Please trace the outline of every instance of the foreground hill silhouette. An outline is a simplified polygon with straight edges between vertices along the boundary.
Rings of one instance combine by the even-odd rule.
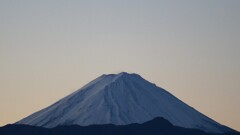
[[[163,118],[156,118],[152,120],[141,124],[137,124],[121,125],[123,126],[109,124],[103,125],[80,126],[76,125],[66,126],[58,126],[54,128],[48,128],[38,127],[26,125],[19,125],[15,124],[11,125],[7,125],[3,127],[0,128],[0,135],[240,135],[240,133],[235,131],[226,133],[219,134],[215,133],[208,133],[198,129],[192,129],[184,128],[172,125],[170,122]]]

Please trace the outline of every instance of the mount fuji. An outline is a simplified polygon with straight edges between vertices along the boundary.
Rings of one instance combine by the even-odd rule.
[[[220,124],[199,112],[183,102],[165,90],[146,80],[137,74],[131,74],[124,72],[123,73],[104,75],[100,76],[83,87],[46,108],[39,111],[17,122],[16,124],[22,124],[50,128],[66,125],[78,125],[82,126],[107,124],[124,125],[135,123],[143,123],[158,117],[161,117],[167,120],[176,126],[187,128],[199,129],[206,132],[217,133],[221,133],[233,131],[232,129]]]

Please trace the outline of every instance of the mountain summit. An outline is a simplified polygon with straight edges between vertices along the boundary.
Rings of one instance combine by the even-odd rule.
[[[84,126],[96,124],[106,124],[125,125],[133,123],[143,123],[158,117],[162,117],[168,120],[174,125],[187,128],[194,128],[203,130],[207,132],[221,133],[231,131],[231,129],[220,124],[209,118],[183,102],[165,90],[146,80],[137,74],[131,74],[124,72],[117,74],[102,75],[89,83],[80,89],[58,101],[52,105],[33,114],[17,122],[16,124],[25,124],[50,128],[62,125],[79,125]]]

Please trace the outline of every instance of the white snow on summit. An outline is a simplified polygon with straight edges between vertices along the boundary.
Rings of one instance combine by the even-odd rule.
[[[123,72],[124,73],[103,75],[92,81],[80,89],[60,100],[52,105],[29,116],[16,123],[19,124],[24,124],[51,128],[60,125],[71,125],[75,124],[85,126],[95,124],[107,124],[124,125],[134,123],[142,123],[153,119],[157,117],[162,117],[168,120],[173,124],[181,127],[201,129],[208,132],[224,132],[230,129],[216,122],[187,105],[165,90],[147,81],[137,74],[130,74]]]

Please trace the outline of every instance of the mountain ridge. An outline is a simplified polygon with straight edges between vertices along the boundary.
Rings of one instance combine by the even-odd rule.
[[[75,124],[83,126],[97,124],[108,124],[125,125],[133,123],[143,123],[157,117],[163,117],[168,120],[174,125],[189,128],[197,128],[209,132],[221,133],[222,132],[231,131],[231,129],[220,124],[209,118],[188,105],[167,91],[146,80],[137,74],[131,74],[124,72],[116,74],[103,75],[95,79],[75,92],[58,101],[50,106],[35,113],[17,122],[17,124],[26,124],[51,128],[60,125],[73,125]]]
[[[0,134],[3,135],[76,135],[80,134],[85,135],[126,135],[137,135],[135,134],[142,135],[162,135],[166,134],[171,135],[240,135],[240,133],[236,131],[229,132],[225,133],[208,133],[198,129],[191,129],[175,126],[165,119],[161,117],[158,117],[146,122],[145,122],[141,124],[135,123],[127,125],[115,125],[111,124],[99,125],[81,126],[77,125],[59,126],[52,128],[37,127],[28,125],[17,125],[15,124],[11,125],[7,125],[3,127],[0,127]]]

